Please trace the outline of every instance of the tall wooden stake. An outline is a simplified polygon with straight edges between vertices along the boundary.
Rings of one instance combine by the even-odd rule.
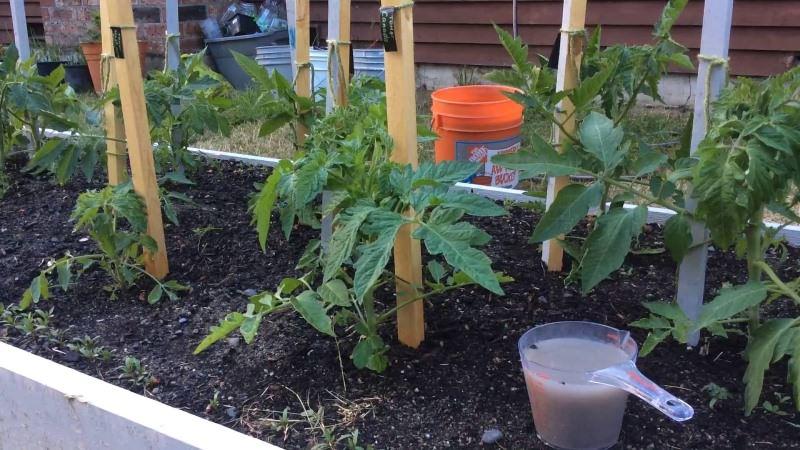
[[[328,0],[328,45],[338,52],[338,61],[330,60],[333,54],[329,53],[329,61],[328,66],[333,73],[328,73],[329,85],[334,88],[328,90],[326,102],[326,110],[330,111],[337,106],[347,105],[347,88],[349,84],[350,54],[350,0]]]
[[[395,33],[397,40],[397,52],[385,52],[387,116],[389,132],[394,142],[392,161],[418,166],[416,108],[416,93],[414,55],[413,8],[407,5],[407,0],[381,0],[381,6],[390,7],[406,4],[395,12]],[[420,242],[412,237],[413,228],[407,224],[399,232],[395,243],[394,252],[395,273],[397,278],[397,304],[405,302],[417,296],[417,287],[423,285]],[[424,306],[422,301],[417,301],[399,310],[397,314],[397,327],[399,342],[416,349],[424,338]]]
[[[107,135],[110,139],[106,141],[107,151],[108,183],[113,186],[125,182],[128,178],[128,158],[125,140],[125,132],[120,107],[111,102],[106,102],[104,106],[104,121]],[[99,2],[100,12],[102,48],[101,68],[103,92],[107,93],[117,85],[116,69],[113,63],[113,49],[112,34],[109,19],[109,13],[110,3],[106,1]]]
[[[10,5],[15,45],[19,54],[19,60],[26,60],[30,58],[31,54],[25,9],[24,0],[11,0]]]
[[[148,234],[158,245],[158,251],[146,255],[145,268],[151,275],[162,279],[169,271],[159,195],[154,165],[152,145],[149,132],[149,124],[144,97],[143,84],[136,31],[131,4],[131,0],[116,0],[107,4],[108,24],[112,33],[103,36],[112,36],[112,46],[115,56],[113,62],[118,82],[125,132],[127,138],[134,190],[144,199],[148,218]]]
[[[700,143],[706,135],[707,113],[706,107],[717,98],[727,79],[727,64],[722,62],[727,60],[729,50],[730,34],[732,22],[733,0],[706,0],[704,8],[703,24],[694,111],[693,127],[691,145],[691,154],[695,153]],[[688,318],[694,321],[698,319],[703,303],[707,257],[707,245],[699,243],[707,242],[708,232],[701,222],[693,222],[692,227],[693,240],[695,245],[683,259],[678,271],[677,302]],[[685,208],[693,212],[697,205],[697,201],[688,194]],[[699,341],[699,333],[695,332],[689,336],[688,344],[695,346]]]
[[[178,0],[167,0],[165,5],[166,19],[166,67],[171,70],[175,70],[178,68],[180,59],[180,42],[179,13]]]
[[[572,89],[579,83],[581,61],[583,52],[584,39],[581,33],[585,28],[586,6],[586,0],[565,0],[563,10],[560,50],[556,90],[561,91]],[[545,241],[543,247],[542,259],[550,271],[561,271],[563,264],[563,250],[555,240]],[[574,107],[570,100],[566,98],[559,103],[558,114],[559,120],[573,116],[563,124],[564,130],[574,136],[576,129],[576,121],[572,114]],[[546,208],[550,207],[560,190],[569,183],[569,177],[549,177],[546,201]],[[554,142],[558,145],[563,145],[569,139],[554,125]]]
[[[293,73],[295,80],[295,90],[298,95],[305,97],[311,96],[310,40],[310,9],[309,0],[287,0],[287,17],[289,24],[290,45],[292,57]],[[296,141],[299,146],[303,144],[308,131],[304,125],[298,123],[295,128],[296,132]]]

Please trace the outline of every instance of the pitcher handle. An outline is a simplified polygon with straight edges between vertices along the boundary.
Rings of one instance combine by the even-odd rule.
[[[691,419],[694,413],[693,408],[687,403],[671,394],[643,375],[631,360],[626,362],[593,372],[589,382],[620,388],[642,399],[675,421],[681,422]]]

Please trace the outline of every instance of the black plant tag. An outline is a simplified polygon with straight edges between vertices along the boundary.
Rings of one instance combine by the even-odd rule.
[[[380,10],[380,24],[382,39],[385,51],[390,52],[395,52],[398,50],[397,46],[395,28],[395,19],[396,7],[382,7]]]
[[[124,51],[122,41],[122,31],[120,27],[111,27],[112,35],[112,39],[114,54],[115,58],[124,59]]]

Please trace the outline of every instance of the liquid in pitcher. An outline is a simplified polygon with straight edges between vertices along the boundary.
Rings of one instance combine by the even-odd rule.
[[[618,440],[628,394],[621,389],[587,382],[586,373],[621,363],[631,358],[624,351],[613,345],[587,339],[575,338],[555,338],[538,342],[524,351],[524,358],[534,364],[523,367],[537,433],[542,440],[553,447],[568,449],[595,449],[612,447]]]

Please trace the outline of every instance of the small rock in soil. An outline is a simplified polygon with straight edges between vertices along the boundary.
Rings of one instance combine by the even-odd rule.
[[[232,406],[227,408],[226,407],[225,413],[226,411],[226,414],[229,418],[234,419],[238,417],[239,412],[237,408]]]
[[[180,317],[178,320],[178,323],[182,325],[188,322],[188,318],[184,317]]]
[[[482,436],[481,440],[483,444],[491,445],[496,443],[502,439],[503,435],[501,431],[497,429],[492,428],[485,431]]]
[[[254,289],[247,289],[241,292],[243,293],[243,294],[249,297],[251,297],[257,295],[258,292]]]
[[[239,345],[240,341],[241,340],[237,337],[233,337],[231,338],[227,338],[226,340],[228,345],[232,347],[236,347]]]
[[[64,359],[69,362],[76,362],[80,360],[80,355],[77,353],[73,351],[67,351],[64,355]]]

